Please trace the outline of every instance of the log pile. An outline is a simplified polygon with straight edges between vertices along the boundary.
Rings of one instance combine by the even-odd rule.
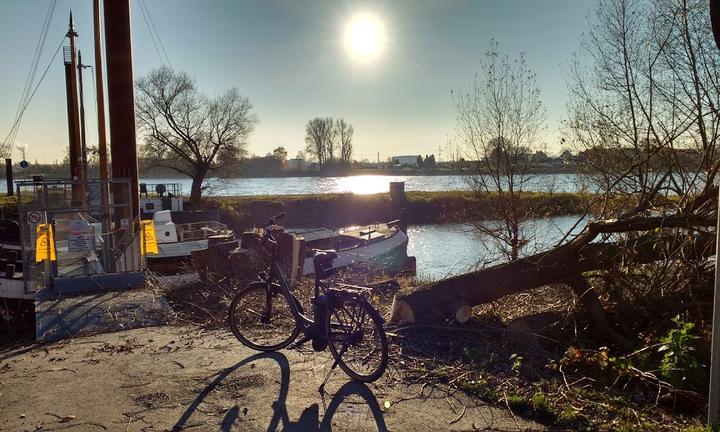
[[[208,243],[208,248],[191,252],[192,262],[200,278],[204,282],[218,283],[228,279],[242,286],[256,279],[259,272],[267,269],[265,262],[268,258],[266,249],[261,245],[257,236],[253,233],[244,233],[240,241],[228,236],[210,236]],[[282,227],[277,226],[274,235],[278,242],[279,252],[278,261],[283,269],[287,270],[286,274],[292,276],[293,253],[299,256],[304,256],[303,242],[289,234],[282,232]],[[296,257],[295,266],[302,265]],[[293,275],[297,279],[299,267]]]

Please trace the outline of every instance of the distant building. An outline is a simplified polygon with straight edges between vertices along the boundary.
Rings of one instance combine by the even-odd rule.
[[[297,158],[287,159],[287,168],[291,170],[304,170],[308,167],[308,163],[303,159]]]
[[[394,166],[405,166],[414,167],[418,166],[418,158],[422,159],[422,155],[403,155],[399,156],[392,156],[391,161]]]

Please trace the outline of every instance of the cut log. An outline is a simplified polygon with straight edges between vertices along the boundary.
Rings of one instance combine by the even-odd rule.
[[[641,230],[650,230],[663,227],[709,226],[713,223],[712,218],[631,218],[624,221],[607,221],[590,224],[586,231],[569,243],[529,257],[466,274],[456,276],[416,288],[411,291],[396,295],[393,301],[390,321],[419,322],[437,322],[452,318],[464,318],[467,307],[488,303],[508,295],[552,284],[567,284],[576,292],[588,311],[593,324],[602,335],[612,342],[626,347],[630,343],[612,329],[596,293],[582,276],[584,272],[611,268],[625,258],[628,250],[634,251],[634,263],[646,263],[665,258],[661,251],[681,245],[688,249],[683,255],[687,257],[706,257],[714,254],[714,234],[706,232],[694,233],[693,242],[688,242],[686,236],[682,239],[662,239],[652,234],[640,236],[630,243],[616,244],[590,243],[599,233]]]

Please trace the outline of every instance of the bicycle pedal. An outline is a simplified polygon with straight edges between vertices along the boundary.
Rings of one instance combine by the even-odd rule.
[[[288,345],[288,349],[299,349],[307,342],[311,340],[311,337],[307,336],[306,336],[299,340],[300,341],[295,342],[289,346]]]

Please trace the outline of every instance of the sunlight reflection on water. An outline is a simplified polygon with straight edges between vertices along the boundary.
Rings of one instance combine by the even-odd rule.
[[[405,182],[405,191],[437,191],[468,190],[468,186],[463,177],[458,175],[420,176],[359,175],[343,177],[287,177],[265,178],[232,178],[228,179],[210,178],[205,183],[206,189],[205,194],[219,196],[320,194],[327,193],[348,193],[363,194],[384,193],[389,191],[389,183],[399,181]],[[530,191],[535,190],[547,191],[548,185],[558,192],[569,192],[579,190],[579,177],[572,174],[545,174],[535,176],[525,189]],[[141,182],[150,184],[161,183],[179,183],[185,196],[189,194],[191,183],[189,178],[171,179],[142,178]]]
[[[483,266],[499,262],[498,249],[489,238],[475,233],[471,224],[446,224],[442,225],[412,225],[408,227],[408,255],[417,257],[417,277],[426,280],[436,280],[474,270]],[[553,246],[562,238],[566,231],[570,230],[580,217],[574,216],[567,216],[534,220],[526,226],[531,242],[524,248],[524,255],[531,255]],[[585,223],[581,223],[572,233],[577,234],[583,229]]]

